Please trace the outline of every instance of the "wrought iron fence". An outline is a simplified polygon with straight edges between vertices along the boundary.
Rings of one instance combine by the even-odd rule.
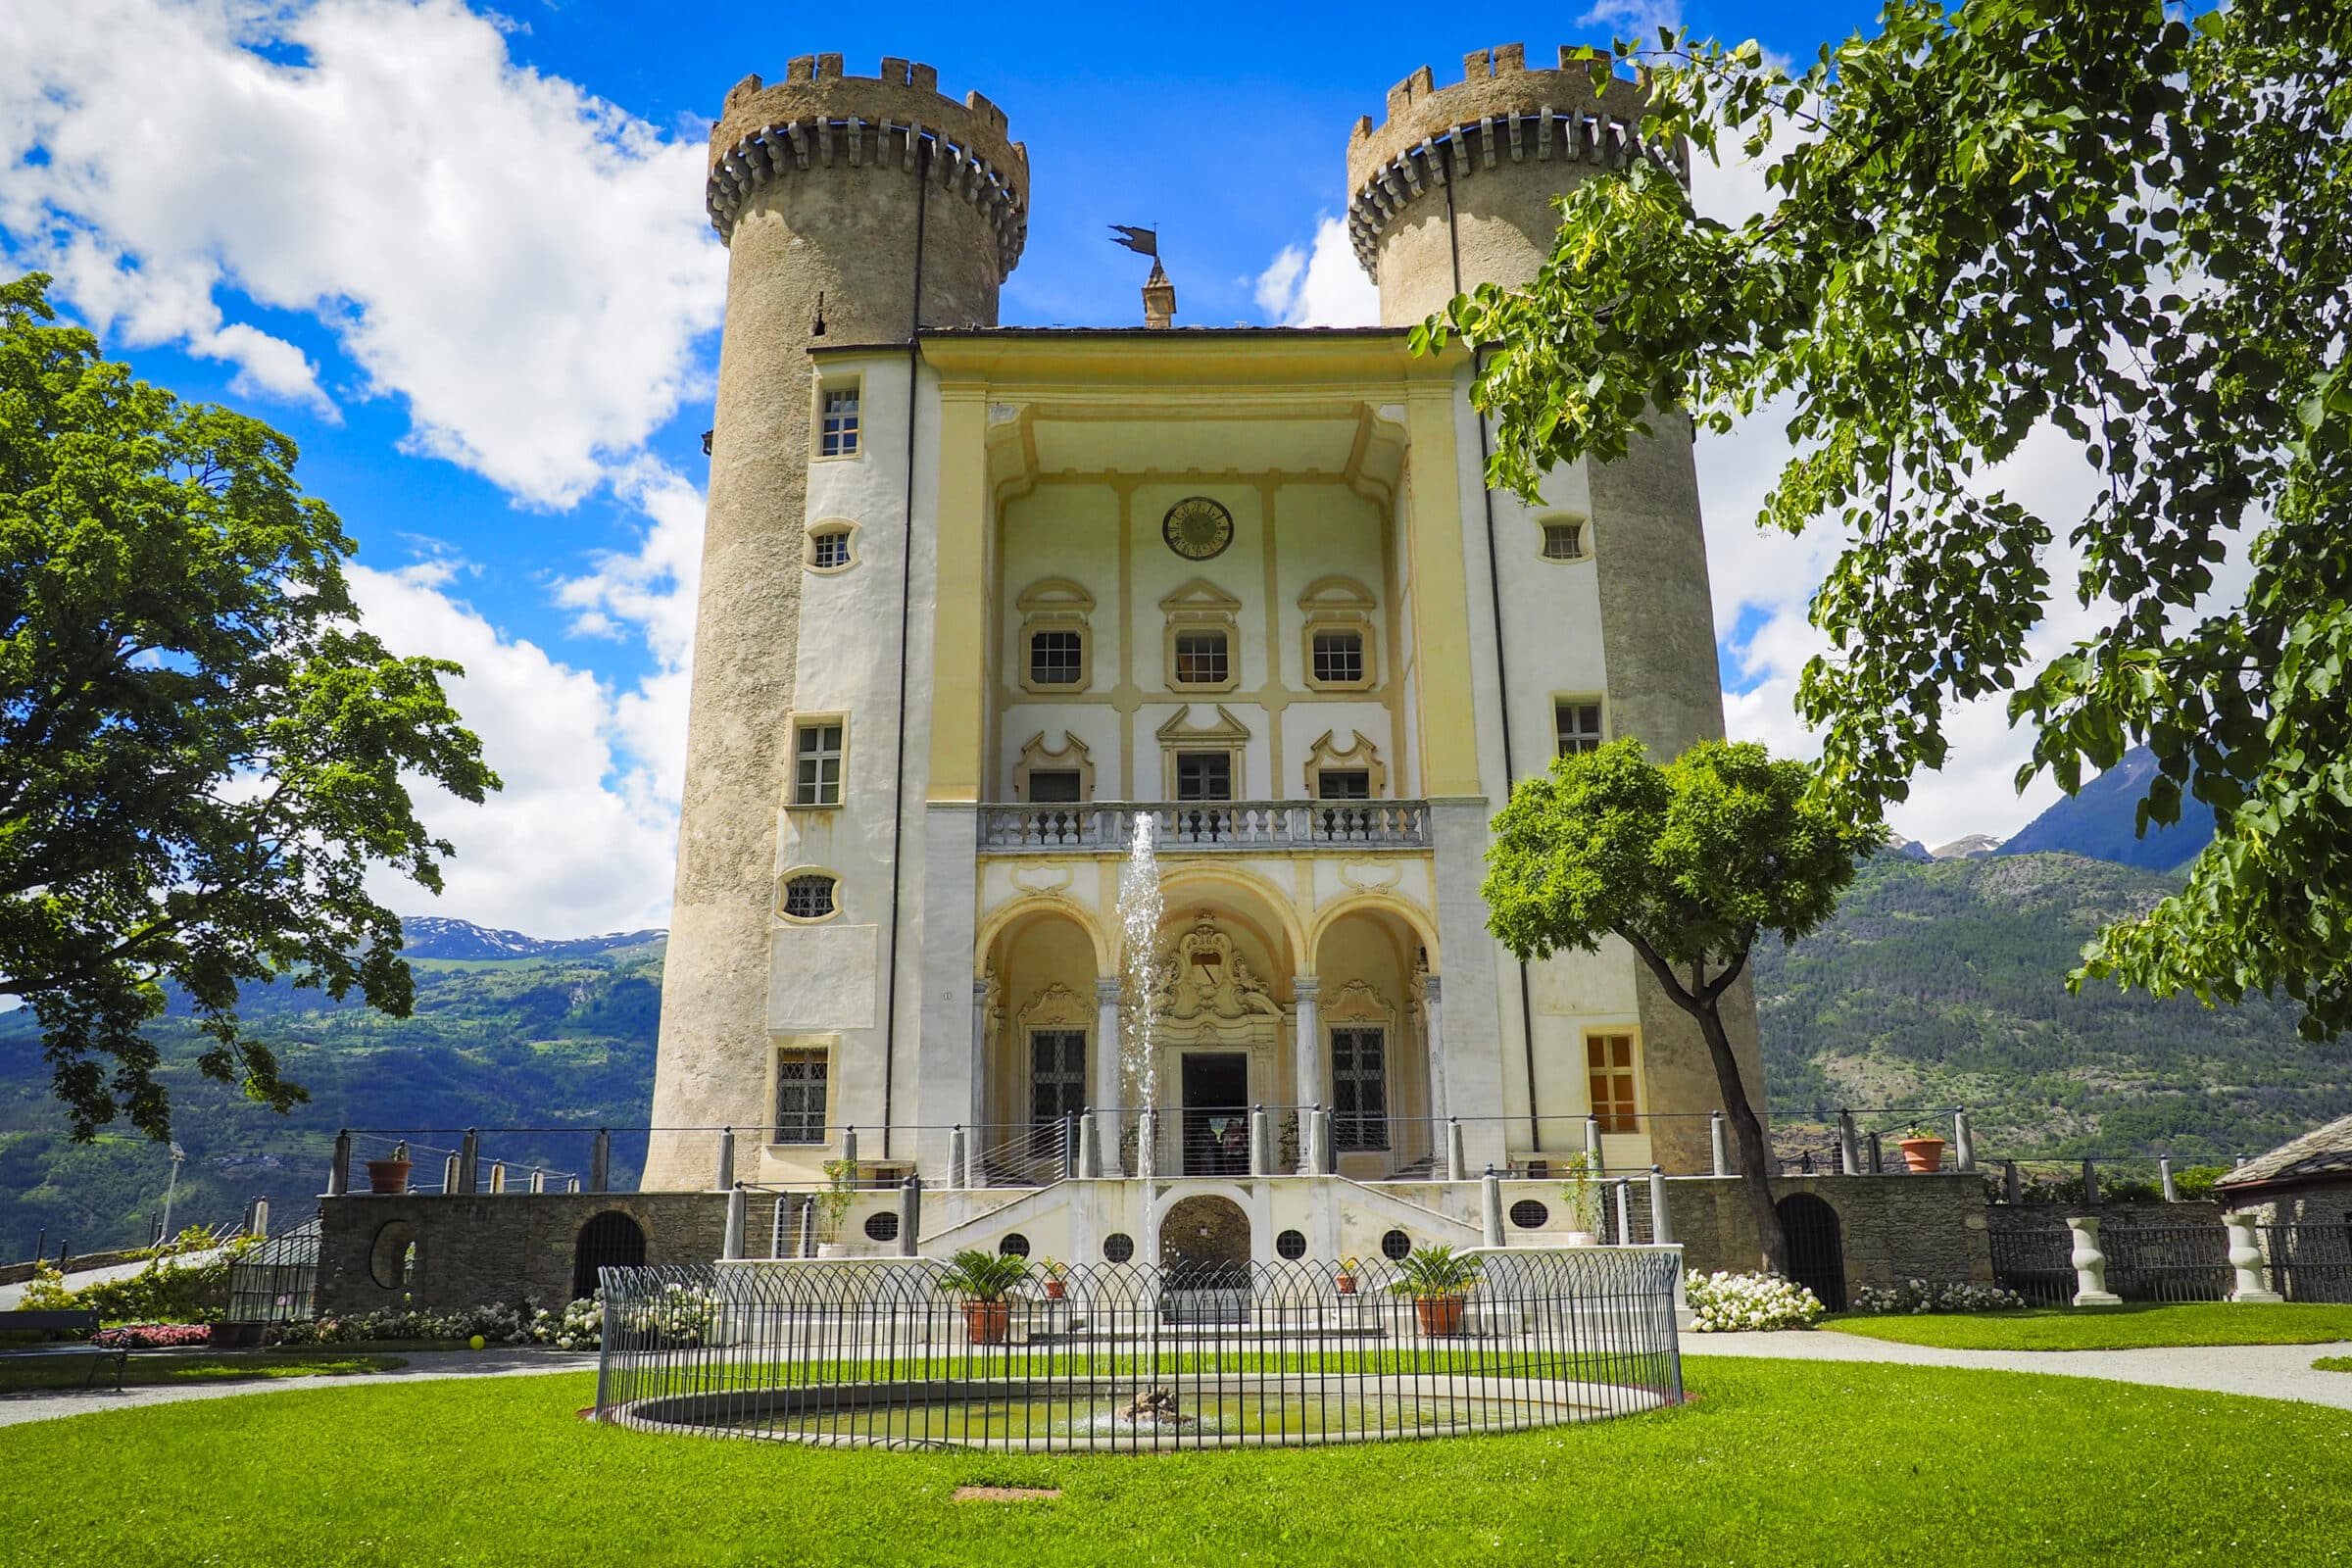
[[[1451,1290],[1412,1285],[1414,1264],[1289,1262],[1190,1270],[1138,1264],[1042,1268],[1011,1262],[1003,1298],[984,1300],[946,1263],[925,1259],[606,1269],[598,1418],[648,1430],[689,1430],[829,1445],[1127,1449],[1306,1445],[1528,1428],[1656,1409],[1683,1398],[1673,1303],[1677,1254],[1668,1250],[1593,1249],[1475,1254],[1475,1277]]]
[[[2258,1227],[2260,1242],[2270,1261],[2272,1288],[2291,1301],[2352,1303],[2352,1217],[2340,1224],[2311,1223]]]
[[[2230,1298],[2234,1277],[2228,1261],[2227,1232],[2219,1224],[2191,1226],[2118,1226],[2101,1230],[2099,1246],[2106,1258],[2106,1289],[2129,1302],[2220,1301]],[[2077,1288],[2071,1232],[2060,1229],[1993,1232],[1988,1239],[1995,1280],[2035,1305],[2070,1305]]]

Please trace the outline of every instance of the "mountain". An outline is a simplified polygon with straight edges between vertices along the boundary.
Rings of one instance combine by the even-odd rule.
[[[566,940],[536,939],[514,931],[486,928],[460,919],[410,915],[401,917],[405,957],[458,960],[570,957],[588,957],[664,943],[666,931],[651,929]]]
[[[2152,828],[2145,838],[2134,835],[2136,808],[2157,768],[2154,757],[2144,748],[2135,748],[2071,797],[2061,799],[2002,846],[2000,854],[2016,855],[2063,852],[2131,866],[2167,870],[2183,865],[2211,841],[2216,827],[2212,808],[2192,799],[2183,801],[2180,821],[2168,828]]]
[[[1826,1123],[1839,1106],[1969,1105],[1985,1152],[2176,1152],[2187,1155],[2251,1154],[2352,1108],[2352,1039],[2322,1047],[2297,1039],[2294,1008],[2257,998],[2238,1007],[2205,1008],[2185,996],[2163,1001],[2098,984],[2070,996],[2063,979],[2099,927],[2148,906],[2178,886],[2176,877],[2070,855],[2007,855],[1921,863],[1882,855],[1863,866],[1832,923],[1792,947],[1761,942],[1752,962],[1775,1120]]]
[[[1930,858],[1936,860],[1947,860],[1977,858],[1993,855],[2001,849],[2003,842],[1989,835],[1980,833],[1966,836],[1929,851]]]

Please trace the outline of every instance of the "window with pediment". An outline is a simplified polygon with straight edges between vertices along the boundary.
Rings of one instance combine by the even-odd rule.
[[[1096,602],[1090,591],[1070,578],[1047,577],[1021,592],[1015,606],[1022,617],[1018,645],[1019,684],[1028,692],[1043,694],[1084,691],[1091,683],[1091,613]]]
[[[1350,577],[1325,576],[1309,586],[1298,602],[1303,617],[1303,669],[1307,686],[1312,690],[1358,691],[1370,689],[1377,681],[1375,625],[1372,617],[1377,603],[1368,589]]]

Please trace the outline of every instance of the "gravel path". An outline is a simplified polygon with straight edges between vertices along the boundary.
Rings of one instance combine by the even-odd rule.
[[[178,1386],[130,1386],[119,1395],[111,1388],[57,1390],[0,1396],[0,1427],[91,1412],[235,1396],[458,1377],[539,1375],[596,1370],[597,1358],[592,1354],[514,1348],[495,1348],[477,1352],[468,1350],[383,1352],[403,1357],[408,1365],[387,1371],[342,1376],[294,1377]],[[329,1356],[345,1352],[341,1347],[321,1347],[317,1353]],[[111,1367],[100,1370],[101,1381],[111,1377]],[[371,1353],[356,1347],[348,1354]]]
[[[1932,1366],[2041,1373],[2301,1401],[2352,1409],[2352,1374],[2312,1370],[2314,1358],[2352,1353],[2352,1343],[2056,1351],[1965,1350],[1889,1342],[1832,1331],[1767,1333],[1682,1334],[1679,1345],[1687,1356],[1718,1355]]]

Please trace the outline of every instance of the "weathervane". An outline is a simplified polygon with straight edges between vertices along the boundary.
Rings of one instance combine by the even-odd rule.
[[[1146,327],[1152,329],[1170,328],[1176,309],[1174,288],[1165,271],[1159,256],[1156,229],[1110,223],[1114,242],[1153,260],[1152,270],[1143,288]]]

